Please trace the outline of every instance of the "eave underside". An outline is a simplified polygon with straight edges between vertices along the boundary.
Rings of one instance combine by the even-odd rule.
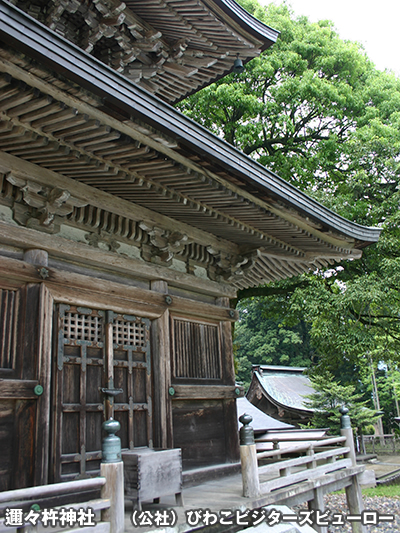
[[[255,57],[276,40],[278,32],[254,20],[237,5],[233,13],[227,1],[221,0],[204,2],[200,0],[128,0],[124,3],[117,0],[100,0],[84,2],[73,0],[29,0],[12,0],[13,4],[73,43],[136,83],[169,103],[175,102],[231,72],[237,53],[245,63]]]
[[[122,116],[115,108],[104,106],[104,101],[68,82],[51,77],[48,72],[17,54],[3,48],[0,54],[0,150],[13,158],[20,158],[38,169],[32,179],[37,184],[41,168],[51,171],[66,188],[77,182],[95,188],[132,205],[132,214],[138,205],[165,218],[159,225],[149,224],[150,217],[132,215],[130,219],[136,224],[135,234],[141,233],[140,239],[150,247],[149,258],[170,261],[171,257],[192,258],[200,264],[212,265],[209,276],[228,282],[239,289],[295,275],[310,269],[322,268],[337,260],[359,256],[355,240],[331,234],[324,240],[312,226],[297,225],[270,210],[268,204],[259,201],[226,180],[226,170],[219,175],[210,172],[207,161],[200,161],[173,139],[131,116]],[[34,195],[48,195],[48,183],[40,190],[18,178],[18,173],[7,174],[7,164],[3,157],[3,195],[31,206],[37,218],[43,210],[35,202]],[[66,218],[70,225],[90,227],[97,232],[102,214],[87,203],[77,201]],[[106,226],[106,230],[122,235],[121,227],[129,223],[119,221],[119,228]],[[175,236],[172,228],[180,226]],[[18,223],[27,223],[20,217]]]

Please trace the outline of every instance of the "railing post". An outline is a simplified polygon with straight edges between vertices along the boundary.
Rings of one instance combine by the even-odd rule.
[[[240,428],[240,450],[241,466],[243,489],[243,496],[250,498],[259,496],[260,492],[258,465],[256,451],[256,445],[254,439],[254,433],[253,428],[249,425],[252,421],[252,417],[245,413],[238,420],[244,425]]]
[[[352,475],[352,483],[346,489],[346,497],[349,510],[351,515],[361,515],[364,509],[360,485],[358,479],[357,475]],[[356,457],[354,443],[353,431],[351,427],[350,417],[348,415],[348,409],[344,406],[339,409],[341,416],[341,435],[346,437],[345,445],[350,448],[349,457],[352,460],[353,466],[356,466]],[[353,521],[351,525],[353,533],[366,533],[366,528],[359,522]]]
[[[350,418],[348,414],[349,410],[344,406],[339,409],[339,411],[341,414],[341,435],[346,437],[345,445],[350,448],[349,457],[352,461],[354,467],[356,464],[356,455],[355,451],[353,430],[352,430]]]
[[[115,434],[120,428],[120,423],[111,418],[103,423],[102,427],[107,432],[107,436],[103,439],[102,450],[101,476],[106,477],[106,482],[101,491],[101,497],[110,500],[110,508],[102,511],[101,519],[110,523],[110,533],[124,533],[124,480],[123,463],[121,455],[121,440]]]

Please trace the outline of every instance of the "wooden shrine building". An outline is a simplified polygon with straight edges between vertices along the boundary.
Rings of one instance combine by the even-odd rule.
[[[0,0],[0,451],[0,490],[44,484],[97,474],[101,457],[101,423],[111,415],[121,422],[120,436],[124,450],[138,447],[181,448],[184,468],[238,461],[236,398],[243,393],[235,384],[230,323],[238,317],[229,304],[238,289],[287,277],[337,261],[361,257],[363,247],[378,240],[379,229],[362,227],[336,215],[174,109],[169,105],[230,72],[237,55],[245,63],[273,44],[278,33],[257,21],[231,0],[54,0]]]
[[[252,379],[248,390],[246,396],[249,401],[261,411],[279,421],[299,427],[300,424],[305,425],[310,422],[313,416],[313,411],[306,403],[310,400],[306,397],[315,392],[310,380],[304,373],[305,368],[267,365],[254,365],[252,371]]]

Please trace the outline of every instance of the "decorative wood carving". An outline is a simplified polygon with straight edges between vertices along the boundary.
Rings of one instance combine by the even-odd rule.
[[[261,32],[259,38],[251,36],[247,31],[246,22],[238,25],[227,13],[215,12],[202,2],[196,2],[195,10],[189,2],[174,3],[148,0],[142,2],[111,0],[89,0],[82,2],[75,0],[12,0],[13,4],[116,70],[168,101],[173,102],[221,77],[231,70],[235,54],[240,53],[242,58],[254,58],[260,51],[266,38],[270,45],[273,41],[273,30],[268,29],[268,37]]]
[[[173,232],[157,227],[148,226],[145,222],[140,222],[139,227],[145,231],[146,231],[149,237],[150,246],[142,246],[142,257],[148,261],[158,261],[162,263],[171,263],[172,259],[174,255],[183,251],[185,247],[189,242],[188,236],[177,231]]]
[[[214,249],[214,248],[210,246],[206,248],[208,252],[215,257],[216,263],[215,262],[216,267],[209,269],[210,278],[215,280],[222,279],[226,281],[231,281],[238,277],[244,276],[247,270],[251,269],[255,262],[257,255],[257,251],[252,252],[251,254],[243,255],[229,254]]]
[[[54,188],[44,187],[36,182],[27,180],[10,173],[6,178],[9,183],[17,187],[22,190],[24,203],[30,208],[28,210],[22,205],[14,203],[14,220],[21,225],[37,229],[45,230],[50,233],[56,232],[59,228],[54,222],[56,216],[64,217],[72,212],[75,207],[82,207],[88,204],[86,201],[71,195],[70,191],[56,187]]]

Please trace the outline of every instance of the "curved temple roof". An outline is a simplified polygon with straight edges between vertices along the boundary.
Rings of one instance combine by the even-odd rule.
[[[237,53],[245,63],[275,42],[278,32],[261,23],[232,0],[124,0],[90,0],[83,2],[72,0],[30,0],[12,0],[13,4],[95,57],[138,84],[166,101],[172,103],[224,76],[232,70]]]
[[[346,258],[358,258],[363,247],[378,240],[381,229],[360,226],[335,214],[134,83],[4,1],[0,0],[0,38],[5,43],[0,52],[0,101],[2,108],[0,127],[0,165],[4,172],[16,170],[18,158],[23,158],[32,176],[40,175],[42,180],[65,187],[73,180],[78,183],[82,197],[90,197],[88,186],[118,198],[120,212],[129,213],[129,219],[137,224],[136,235],[146,234],[151,242],[150,257],[168,266],[174,255],[198,265],[206,265],[209,278],[243,288],[290,276]],[[69,220],[71,224],[89,223],[90,217],[77,202]],[[24,187],[20,178],[7,177],[14,187]],[[152,220],[154,211],[158,214],[157,223],[151,227],[142,220]]]
[[[238,424],[240,429],[242,425],[239,421],[240,416],[244,414],[249,414],[253,419],[250,425],[256,434],[263,433],[270,431],[280,431],[295,428],[294,426],[273,418],[262,411],[250,402],[247,398],[243,397],[244,398],[237,398]]]
[[[313,411],[305,405],[307,400],[306,396],[312,394],[314,390],[308,377],[303,374],[303,368],[262,366],[259,371],[254,371],[255,376],[259,382],[267,398],[273,403],[278,406],[311,413]]]

